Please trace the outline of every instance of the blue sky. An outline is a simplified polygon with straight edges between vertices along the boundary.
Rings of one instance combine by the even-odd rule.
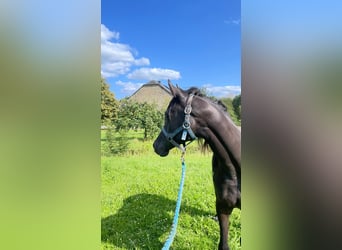
[[[192,86],[205,87],[209,93],[218,97],[225,97],[238,94],[241,90],[241,52],[240,41],[241,36],[240,27],[241,21],[240,0],[114,0],[102,0],[101,5],[101,74],[110,85],[110,89],[115,93],[116,98],[120,99],[130,95],[142,85],[150,80],[159,80],[166,85],[168,79],[182,88],[186,89]]]

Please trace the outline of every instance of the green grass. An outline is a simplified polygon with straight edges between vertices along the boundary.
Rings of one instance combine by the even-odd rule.
[[[169,156],[164,158],[160,157],[153,152],[152,141],[144,141],[131,131],[129,150],[127,154],[116,156],[102,156],[102,214],[101,218],[102,230],[102,249],[161,249],[170,232],[175,208],[181,173],[180,153],[175,149],[171,151]],[[211,217],[215,215],[215,198],[211,172],[211,153],[203,154],[198,151],[196,143],[193,143],[186,154],[186,175],[176,237],[170,249],[216,249],[219,238],[219,230],[218,223]],[[240,211],[235,209],[230,219],[231,224],[230,231],[230,246],[232,250],[240,250]]]

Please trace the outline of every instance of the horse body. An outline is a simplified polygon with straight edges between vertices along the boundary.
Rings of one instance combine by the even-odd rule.
[[[171,101],[165,114],[165,125],[163,130],[167,133],[171,133],[179,128],[184,120],[184,108],[190,105],[191,114],[190,119],[191,129],[198,138],[203,138],[213,151],[212,166],[216,200],[216,210],[220,227],[220,242],[218,248],[228,250],[228,240],[229,216],[234,208],[241,208],[241,133],[220,105],[198,94],[199,90],[194,88],[184,91],[175,87],[169,82],[170,90],[174,97]],[[170,143],[171,140],[162,131],[153,144],[156,153],[162,156],[166,156],[170,150],[175,146],[175,143]],[[177,144],[181,144],[193,139],[188,135],[183,141],[180,132],[171,139]],[[195,96],[189,98],[190,94]]]

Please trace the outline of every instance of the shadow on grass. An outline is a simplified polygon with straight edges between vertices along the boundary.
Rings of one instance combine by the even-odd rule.
[[[160,236],[170,232],[176,201],[168,199],[162,196],[150,194],[139,194],[126,198],[123,205],[116,214],[101,219],[101,241],[123,248],[130,249],[161,249],[164,243],[159,240]],[[209,212],[204,211],[182,204],[180,213],[187,213],[193,216],[210,216]]]

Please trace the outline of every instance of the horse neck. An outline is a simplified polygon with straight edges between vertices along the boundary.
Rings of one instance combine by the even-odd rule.
[[[214,154],[220,155],[221,157],[228,156],[233,161],[240,167],[241,165],[241,134],[240,130],[232,121],[228,115],[215,104],[211,103],[207,100],[201,99],[201,101],[206,103],[205,108],[199,109],[199,117],[204,120],[201,122],[204,126],[200,127],[199,130],[200,137],[203,137],[213,150]]]

